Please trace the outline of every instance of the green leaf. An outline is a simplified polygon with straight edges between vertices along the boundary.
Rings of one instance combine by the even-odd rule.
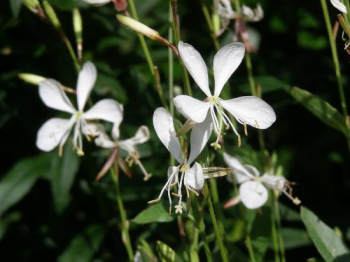
[[[153,204],[144,210],[135,217],[132,221],[138,224],[145,224],[155,222],[171,222],[173,219],[173,217],[169,217],[169,215],[168,211],[161,202],[156,204]]]
[[[67,143],[64,150],[62,158],[58,156],[58,154],[54,155],[51,161],[51,167],[50,176],[53,198],[57,213],[61,213],[67,207],[70,202],[70,196],[69,192],[73,184],[75,176],[78,170],[79,166],[79,158],[74,150],[72,150],[71,143]]]
[[[58,262],[72,262],[70,261],[79,262],[83,262],[92,261],[93,256],[99,248],[105,236],[107,231],[105,227],[101,225],[89,225],[82,234],[75,236],[68,246],[66,250],[62,253],[58,259]]]
[[[301,207],[301,217],[305,225],[309,235],[311,239],[315,245],[318,251],[321,255],[327,262],[336,261],[350,261],[345,258],[349,258],[350,254],[347,248],[342,241],[334,231],[318,218],[315,214],[305,207]]]
[[[0,183],[0,216],[12,206],[22,199],[27,193],[29,193],[35,182],[46,173],[48,172],[49,168],[49,164],[51,155],[47,154],[43,154],[36,157],[30,158],[25,159],[20,161],[6,174],[4,176]]]
[[[157,241],[157,251],[160,262],[182,262],[182,258],[181,260],[172,248],[160,241]]]
[[[22,4],[22,1],[24,0],[10,0],[10,4],[11,10],[13,14],[13,15],[16,19],[19,15]]]
[[[280,90],[286,90],[291,87],[289,86],[291,85],[287,84],[272,76],[258,76],[254,78],[256,84],[259,84],[261,87],[262,92],[265,93],[272,92]],[[239,86],[240,91],[250,93],[250,88],[249,83],[245,83],[245,84]]]
[[[305,230],[298,229],[294,228],[290,228],[284,227],[286,228],[282,228],[282,232],[284,245],[285,249],[291,249],[300,247],[312,244],[308,235]]]
[[[304,106],[312,113],[323,122],[327,124],[333,128],[345,134],[346,137],[350,136],[350,131],[346,124],[344,117],[339,113],[337,109],[330,105],[330,104],[319,97],[312,94],[305,90],[301,89],[297,87],[290,88],[290,94],[300,103]]]

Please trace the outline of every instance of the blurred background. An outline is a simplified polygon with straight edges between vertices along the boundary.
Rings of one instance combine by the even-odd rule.
[[[95,183],[95,177],[106,160],[106,152],[85,141],[85,156],[79,158],[71,149],[71,144],[66,144],[63,158],[59,158],[57,149],[50,153],[42,153],[35,146],[36,134],[41,125],[51,117],[66,116],[46,107],[38,96],[38,88],[21,81],[16,75],[25,72],[52,78],[71,88],[76,88],[77,74],[68,52],[56,31],[24,6],[14,14],[9,1],[0,1],[0,174],[0,261],[29,261],[33,260],[54,261],[127,261],[127,255],[121,240],[114,186],[109,176]],[[284,175],[290,181],[296,182],[293,193],[322,220],[332,228],[337,227],[348,245],[350,241],[350,200],[349,152],[344,136],[316,118],[287,92],[293,86],[300,87],[324,99],[340,111],[340,102],[324,18],[319,1],[267,1],[260,1],[266,15],[261,22],[248,24],[254,38],[260,40],[258,52],[251,54],[254,75],[262,87],[262,98],[273,107],[278,119],[264,134],[266,147],[270,154],[276,154]],[[124,104],[124,120],[121,125],[121,138],[131,138],[140,125],[147,125],[151,131],[151,140],[140,146],[142,162],[153,177],[145,183],[138,167],[132,167],[132,177],[128,178],[121,171],[120,178],[121,192],[128,218],[132,219],[148,206],[147,201],[154,199],[165,182],[169,155],[155,134],[152,124],[152,116],[155,109],[162,106],[146,61],[136,34],[120,25],[115,18],[116,12],[111,4],[97,8],[77,0],[49,0],[57,13],[63,28],[75,48],[75,39],[72,24],[72,9],[79,6],[83,21],[83,61],[93,61],[98,70],[98,79],[91,96],[93,102],[105,98],[113,98]],[[201,1],[179,1],[178,8],[181,25],[181,39],[199,50],[210,69],[216,51],[201,8]],[[282,195],[279,199],[287,261],[300,261],[319,256],[308,236],[299,215],[299,208]],[[180,251],[186,244],[181,239],[175,218],[172,222],[140,224],[130,221],[130,232],[134,248],[144,238],[153,249],[157,239]],[[156,30],[164,37],[168,36],[169,1],[153,0],[134,0],[141,21]],[[259,151],[258,132],[249,127],[249,136],[243,139],[241,148],[237,148],[233,135],[228,137],[225,146],[227,152],[238,155],[252,163]],[[161,82],[166,98],[168,93],[168,51],[166,47],[146,38],[154,64],[160,69]],[[247,255],[244,242],[235,223],[236,207],[224,211],[228,239]],[[233,97],[249,95],[247,72],[243,62],[230,79],[230,86]],[[349,56],[345,51],[340,31],[337,36],[337,45],[346,96],[349,99]],[[217,183],[222,205],[234,195],[232,184],[227,183],[226,178],[218,178]],[[174,82],[180,92],[183,86],[179,64],[175,58],[174,69]],[[218,39],[222,45],[232,41],[234,25],[232,21],[227,32]],[[263,261],[274,261],[273,250],[270,243]],[[202,92],[191,80],[194,97],[203,98]],[[338,11],[329,4],[331,23],[335,22]],[[225,166],[221,155],[216,153],[214,161],[217,166]],[[258,1],[246,0],[244,4],[255,8]],[[203,2],[212,10],[211,0]],[[206,233],[213,232],[209,221]],[[167,208],[168,204],[165,197],[162,202]],[[210,215],[206,209],[205,220]]]

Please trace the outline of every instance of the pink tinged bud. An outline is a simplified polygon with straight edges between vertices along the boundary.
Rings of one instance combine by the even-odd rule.
[[[127,8],[127,4],[126,0],[116,0],[112,1],[114,2],[116,10],[120,12],[124,12]]]

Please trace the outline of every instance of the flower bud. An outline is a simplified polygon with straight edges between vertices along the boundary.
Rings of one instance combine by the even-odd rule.
[[[47,78],[37,75],[25,73],[22,73],[18,75],[19,78],[24,81],[28,83],[33,85],[37,85],[42,81],[46,79]]]
[[[145,25],[131,18],[117,14],[119,15],[116,16],[119,22],[132,30],[143,35],[148,37],[153,40],[157,40],[159,37],[159,33]]]
[[[44,2],[43,0],[43,6],[46,13],[48,17],[52,23],[55,28],[61,28],[61,25],[59,20],[52,6],[45,0]]]

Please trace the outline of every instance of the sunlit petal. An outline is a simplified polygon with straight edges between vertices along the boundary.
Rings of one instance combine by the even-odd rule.
[[[330,0],[333,6],[343,13],[347,13],[347,11],[346,7],[343,3],[338,0]]]
[[[179,142],[178,138],[176,137],[176,133],[174,127],[173,119],[169,113],[163,108],[157,108],[154,113],[153,118],[153,124],[156,132],[160,140],[173,156],[179,163],[183,163],[183,159],[181,155],[180,143]]]
[[[70,119],[70,120],[58,118],[52,118],[47,121],[42,125],[37,134],[36,144],[39,149],[46,152],[53,150],[57,145],[59,145],[62,139],[66,140],[74,124],[74,118]]]
[[[96,103],[93,107],[83,114],[83,118],[88,120],[99,119],[114,123],[114,124],[119,123],[122,121],[123,117],[123,106],[116,101],[112,99],[105,99]]]
[[[266,200],[267,202],[268,194],[267,190],[260,182],[254,181],[249,181],[242,184],[239,189],[239,193],[242,203],[249,209],[255,209],[260,207],[265,204]]]
[[[189,96],[183,95],[178,95],[180,96],[176,96],[173,100],[175,106],[178,112],[188,119],[189,119],[197,123],[199,123],[203,122],[207,115],[207,113],[210,107],[210,103],[208,102],[203,102]]]
[[[235,42],[225,46],[220,49],[215,56],[213,64],[215,84],[215,89],[214,96],[219,96],[222,89],[232,74],[237,68],[240,64],[243,58],[244,58],[245,48],[244,44],[239,42]]]
[[[207,116],[205,120],[201,123],[195,125],[192,130],[191,135],[191,143],[190,154],[187,165],[188,164],[189,165],[196,159],[203,149],[207,143],[209,139],[212,132],[213,127],[213,123],[211,117],[209,113],[207,113]]]
[[[51,79],[47,79],[45,80],[40,82],[39,85],[39,94],[41,98],[45,105],[51,108],[70,113],[74,114],[73,113],[76,111],[65,93],[62,88],[60,83],[55,80]]]
[[[193,189],[197,190],[201,190],[203,187],[204,183],[204,179],[203,170],[201,166],[201,165],[196,162],[197,163],[194,163],[193,167],[186,171],[185,174],[184,183],[186,186],[190,186]]]
[[[203,59],[197,50],[192,46],[188,44],[181,41],[180,41],[178,45],[178,48],[180,56],[190,74],[197,84],[208,97],[210,97],[211,93],[209,88],[208,71],[205,63]]]
[[[233,99],[220,101],[221,105],[229,112],[234,116],[239,123],[244,124],[244,123],[260,129],[265,129],[271,126],[276,120],[276,116],[274,111],[271,106],[261,99],[257,97],[251,96],[244,96],[246,97],[241,97]]]
[[[97,75],[96,68],[92,62],[86,62],[83,66],[81,71],[80,72],[78,77],[77,88],[77,97],[78,107],[79,111],[83,111],[83,109],[89,96],[92,89],[95,84]]]

